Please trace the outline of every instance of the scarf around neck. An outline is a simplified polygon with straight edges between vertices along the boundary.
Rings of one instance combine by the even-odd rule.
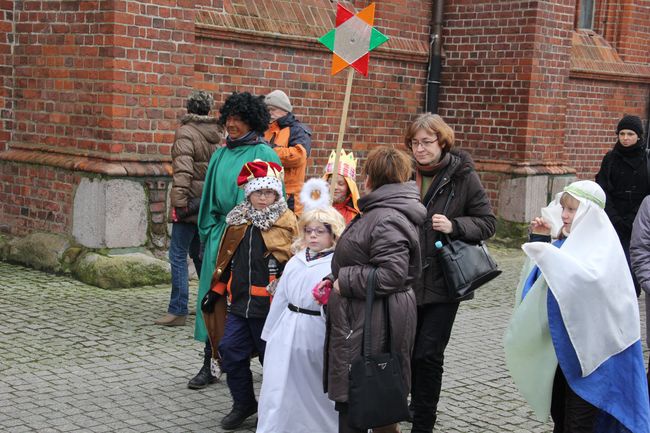
[[[420,164],[416,161],[415,163],[416,167],[416,183],[420,192],[422,189],[422,177],[435,177],[442,170],[448,166],[451,159],[450,152],[445,152],[441,159],[436,163],[425,165]]]
[[[270,229],[280,217],[288,208],[285,199],[281,198],[264,209],[255,209],[248,199],[237,205],[230,211],[226,217],[226,224],[234,226],[234,225],[251,224],[264,232]]]
[[[625,158],[630,158],[639,157],[643,155],[645,149],[644,148],[639,140],[636,144],[627,147],[622,145],[618,140],[614,147],[614,151],[618,153]]]
[[[257,132],[253,131],[249,131],[248,133],[241,137],[236,139],[232,139],[229,135],[226,139],[226,145],[229,149],[233,149],[237,147],[248,145],[252,145],[260,143],[264,143],[264,140],[258,136]]]

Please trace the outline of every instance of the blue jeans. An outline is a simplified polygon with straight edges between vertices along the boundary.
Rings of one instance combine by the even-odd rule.
[[[189,280],[187,264],[187,260],[188,252],[193,261],[198,274],[201,268],[200,246],[200,242],[197,225],[189,223],[174,223],[172,226],[171,242],[169,252],[169,258],[171,266],[172,286],[168,309],[168,313],[179,316],[188,315]]]
[[[245,318],[229,313],[226,319],[224,334],[219,344],[218,350],[221,357],[223,373],[226,373],[227,383],[232,396],[234,405],[238,407],[249,407],[256,404],[252,375],[250,368],[250,361],[253,354],[258,353],[260,362],[263,363],[265,343],[260,337],[266,320],[262,318]]]

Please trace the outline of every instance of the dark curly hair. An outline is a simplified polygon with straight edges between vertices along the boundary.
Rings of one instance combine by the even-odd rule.
[[[267,128],[270,121],[270,114],[264,102],[264,96],[255,96],[247,92],[235,92],[227,98],[220,110],[219,124],[224,126],[228,117],[234,115],[238,116],[254,131],[261,135],[263,135]]]

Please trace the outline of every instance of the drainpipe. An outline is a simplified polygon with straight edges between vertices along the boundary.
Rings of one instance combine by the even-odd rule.
[[[650,88],[649,90],[648,97],[647,118],[645,135],[646,143],[646,149],[650,149]]]
[[[431,23],[430,46],[430,53],[428,69],[426,96],[426,111],[436,114],[438,110],[438,105],[442,59],[441,60],[442,48],[442,22],[444,6],[444,0],[435,0],[433,8]]]

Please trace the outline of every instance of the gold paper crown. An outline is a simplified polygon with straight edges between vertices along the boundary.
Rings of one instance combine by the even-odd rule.
[[[339,165],[338,174],[342,176],[350,178],[354,181],[356,178],[356,173],[357,161],[352,152],[346,153],[342,148],[339,160]],[[333,170],[336,153],[333,149],[327,163],[325,171],[326,175],[333,173]]]

